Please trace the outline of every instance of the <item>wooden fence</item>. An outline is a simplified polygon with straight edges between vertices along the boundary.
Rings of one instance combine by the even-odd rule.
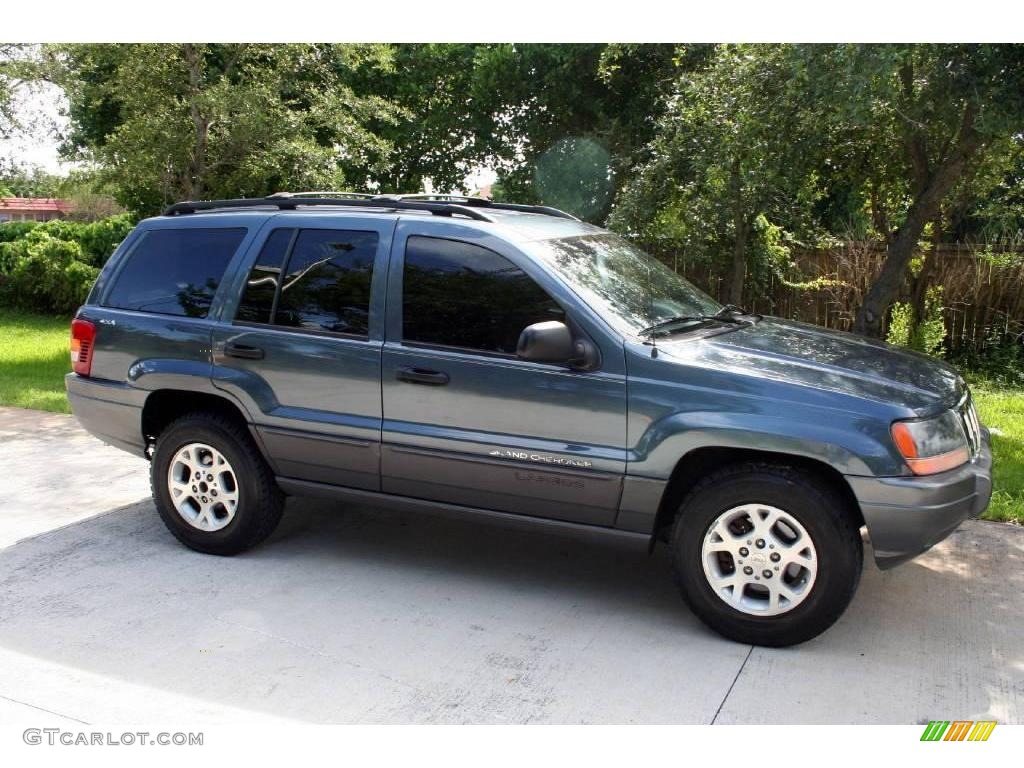
[[[977,349],[1009,339],[1024,340],[1024,251],[1019,248],[983,248],[941,244],[920,255],[923,265],[916,276],[908,276],[900,300],[919,303],[926,288],[932,285],[942,285],[948,344],[953,351],[965,348]],[[744,302],[752,311],[795,319],[842,330],[849,330],[862,299],[881,267],[885,254],[883,246],[866,243],[848,243],[841,247],[793,252],[796,266],[786,280],[772,275],[766,289],[754,296],[745,295]],[[719,276],[709,276],[707,266],[669,260],[670,264],[713,295],[724,301],[728,292],[728,281]]]

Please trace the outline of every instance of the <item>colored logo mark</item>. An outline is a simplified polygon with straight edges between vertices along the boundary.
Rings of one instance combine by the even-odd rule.
[[[996,725],[996,721],[930,721],[926,727],[921,737],[920,741],[987,741]]]

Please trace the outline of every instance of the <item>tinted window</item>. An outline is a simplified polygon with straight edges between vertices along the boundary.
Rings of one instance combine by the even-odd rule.
[[[275,229],[267,240],[250,272],[236,315],[236,320],[258,323],[270,323],[281,270],[294,234],[295,229]]]
[[[423,237],[410,237],[407,242],[403,283],[403,340],[514,355],[521,331],[532,323],[548,320],[564,320],[564,314],[555,302],[525,273],[505,258],[485,248],[461,242]]]
[[[228,263],[246,233],[244,228],[230,229],[174,229],[152,230],[145,233],[130,254],[106,300],[105,306],[164,314],[206,318],[211,302]]]
[[[372,272],[378,241],[377,234],[372,232],[328,230],[305,230],[300,232],[288,262],[273,321],[276,325],[367,336]]]

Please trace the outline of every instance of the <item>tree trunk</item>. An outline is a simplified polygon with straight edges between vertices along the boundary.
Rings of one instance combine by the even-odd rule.
[[[746,269],[746,247],[747,231],[746,218],[743,203],[739,161],[737,159],[733,165],[730,182],[733,200],[734,238],[732,262],[732,275],[730,286],[729,302],[738,306],[742,306],[743,291]]]
[[[880,272],[866,295],[855,319],[854,332],[880,338],[885,315],[900,289],[916,245],[928,222],[938,218],[942,202],[963,174],[969,161],[981,146],[981,140],[973,125],[977,110],[968,105],[964,112],[957,144],[946,160],[931,173],[914,199],[906,218],[887,247],[887,253]]]
[[[729,302],[738,306],[742,306],[746,266],[746,224],[741,214],[736,220],[736,230],[733,251],[733,265]]]
[[[188,169],[189,177],[187,181],[187,199],[197,200],[202,198],[205,187],[206,164],[209,133],[209,121],[200,109],[199,98],[202,88],[203,62],[203,53],[196,44],[184,44],[183,49],[185,62],[188,69],[189,87],[188,91],[189,113],[193,126],[193,146]]]

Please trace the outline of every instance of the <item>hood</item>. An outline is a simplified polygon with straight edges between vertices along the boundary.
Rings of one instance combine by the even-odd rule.
[[[964,388],[963,380],[952,367],[937,359],[875,340],[793,321],[766,317],[755,324],[733,331],[688,341],[680,337],[668,343],[659,341],[658,348],[671,356],[719,370],[729,370],[748,375],[756,375],[924,411],[953,406],[959,400]]]

